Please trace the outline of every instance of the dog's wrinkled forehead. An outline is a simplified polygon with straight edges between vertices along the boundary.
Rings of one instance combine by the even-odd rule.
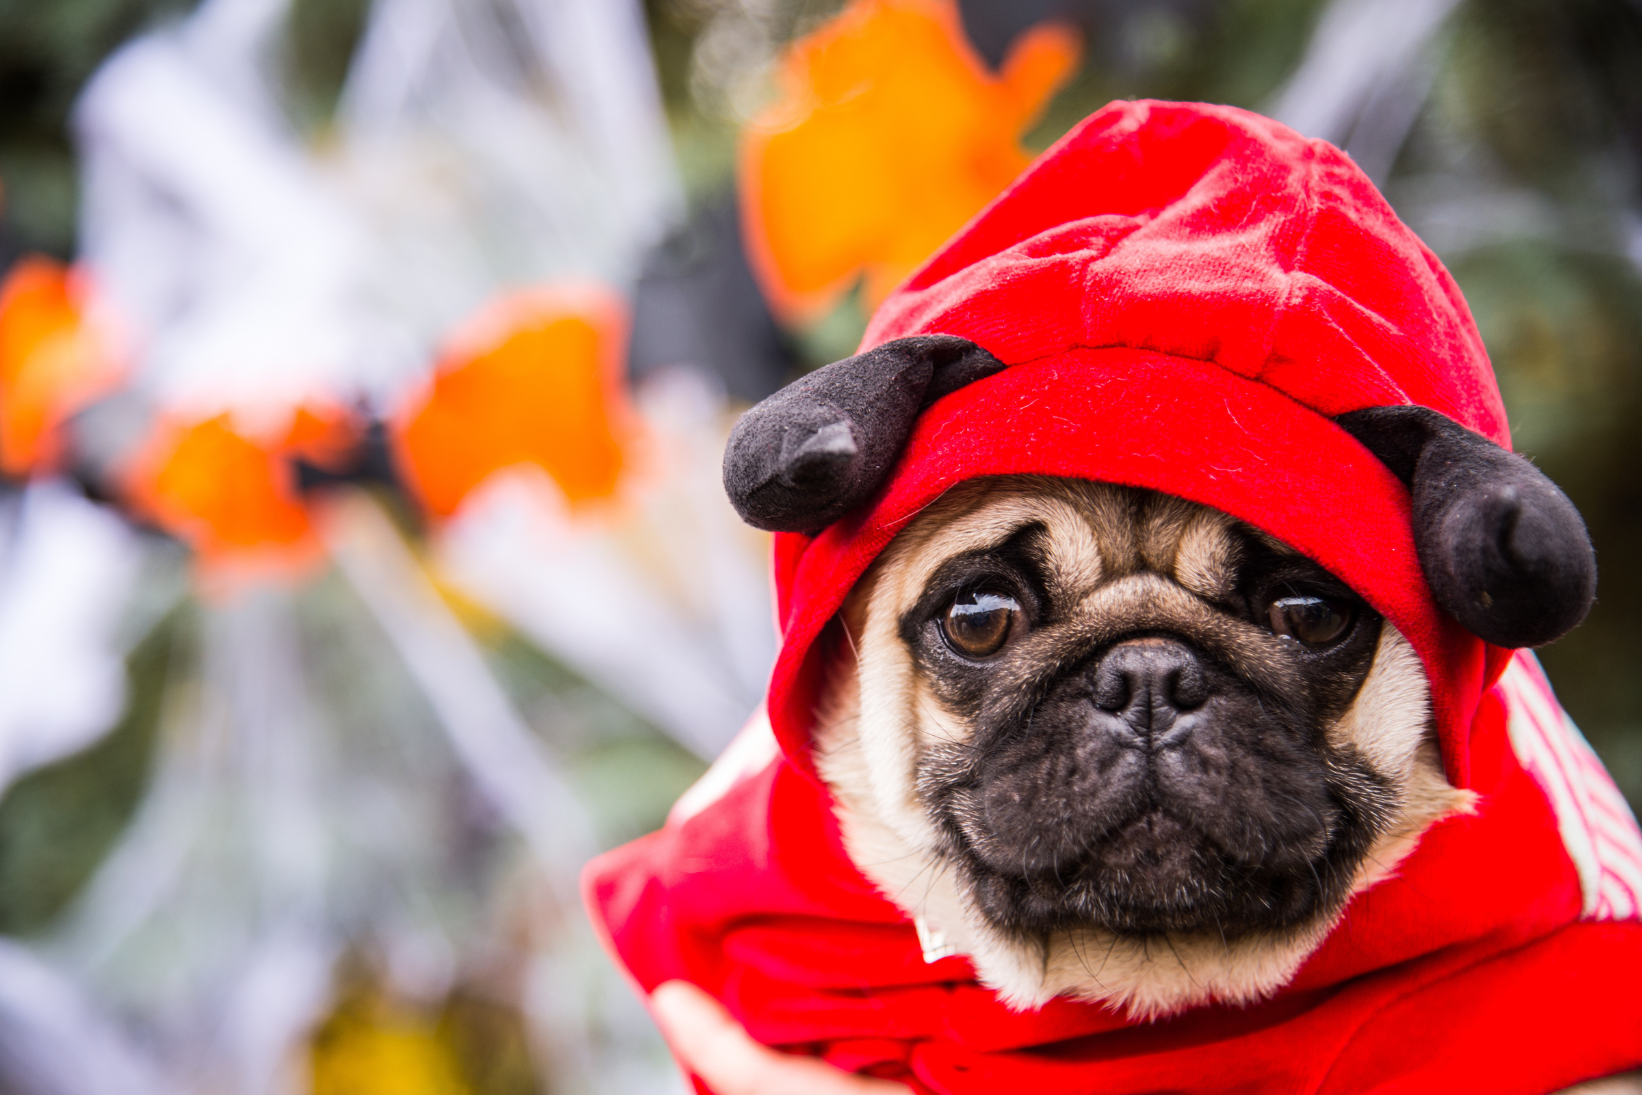
[[[905,606],[918,598],[952,559],[1014,546],[1032,557],[1053,600],[1064,605],[1110,581],[1144,571],[1166,577],[1205,600],[1219,601],[1232,594],[1251,544],[1272,555],[1300,560],[1287,546],[1217,510],[1173,496],[1107,484],[1049,477],[1022,476],[971,480],[954,488],[928,509],[886,551],[879,568],[897,587],[895,600]]]

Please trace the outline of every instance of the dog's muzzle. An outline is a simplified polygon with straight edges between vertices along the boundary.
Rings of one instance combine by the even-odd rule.
[[[970,877],[983,912],[1001,927],[1032,934],[1090,925],[1132,933],[1217,930],[1228,935],[1298,923],[1335,895],[1369,828],[1352,823],[1353,805],[1344,787],[1363,776],[1323,744],[1304,706],[1259,691],[1182,638],[1145,636],[1118,643],[1054,680],[1026,717],[1008,726],[982,727],[964,755],[935,760],[923,783],[958,848],[955,858]]]

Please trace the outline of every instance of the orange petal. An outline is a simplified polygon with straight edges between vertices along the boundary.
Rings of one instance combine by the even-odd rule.
[[[350,460],[357,448],[360,431],[352,416],[338,406],[306,404],[296,410],[281,446],[283,452],[329,470],[338,470]]]
[[[208,556],[303,546],[312,538],[308,513],[298,493],[287,454],[278,447],[261,445],[236,431],[227,413],[202,422],[186,423],[163,418],[125,479],[133,504],[159,525]]]
[[[1045,22],[1030,28],[1015,41],[1003,63],[1000,76],[1017,112],[1020,133],[1032,125],[1057,90],[1075,74],[1082,50],[1082,38],[1074,26],[1058,22]]]
[[[853,0],[837,18],[793,45],[781,63],[782,98],[748,127],[743,139],[739,169],[749,253],[766,293],[779,310],[793,316],[816,315],[858,278],[865,277],[868,301],[874,305],[1012,180],[1029,161],[1019,138],[1074,69],[1079,51],[1075,32],[1057,25],[1035,28],[1017,43],[1000,74],[992,74],[967,42],[952,0]]]
[[[633,430],[623,382],[625,311],[621,301],[607,290],[589,287],[550,286],[512,294],[489,305],[457,332],[438,366],[433,380],[393,423],[394,442],[407,478],[430,512],[444,517],[454,512],[466,496],[497,470],[522,464],[535,464],[553,478],[572,503],[611,497],[626,463],[624,445]]]
[[[58,425],[115,384],[118,372],[104,346],[85,321],[78,278],[67,268],[50,258],[32,256],[17,263],[0,288],[0,471],[19,477],[51,466],[59,456]]]

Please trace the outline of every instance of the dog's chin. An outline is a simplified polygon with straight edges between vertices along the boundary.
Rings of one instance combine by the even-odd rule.
[[[1252,867],[1228,857],[1207,835],[1161,808],[1148,808],[1116,827],[1080,861],[1055,870],[1026,875],[996,870],[972,855],[963,856],[960,869],[968,881],[978,911],[999,930],[1026,940],[1082,928],[1142,937],[1168,933],[1211,933],[1229,939],[1252,932],[1282,930],[1313,921],[1342,902],[1368,842],[1350,841],[1364,847],[1336,848],[1325,856],[1290,856],[1282,868]]]

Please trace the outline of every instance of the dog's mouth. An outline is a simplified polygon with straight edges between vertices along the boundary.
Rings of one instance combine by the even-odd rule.
[[[1025,872],[1000,869],[969,848],[955,856],[968,880],[979,908],[994,925],[1016,935],[1039,936],[1084,926],[1127,935],[1153,935],[1163,933],[1217,933],[1226,938],[1301,925],[1339,904],[1348,891],[1359,850],[1331,843],[1317,855],[1284,857],[1290,862],[1252,865],[1233,856],[1202,832],[1162,808],[1149,809],[1132,817],[1079,859]]]

